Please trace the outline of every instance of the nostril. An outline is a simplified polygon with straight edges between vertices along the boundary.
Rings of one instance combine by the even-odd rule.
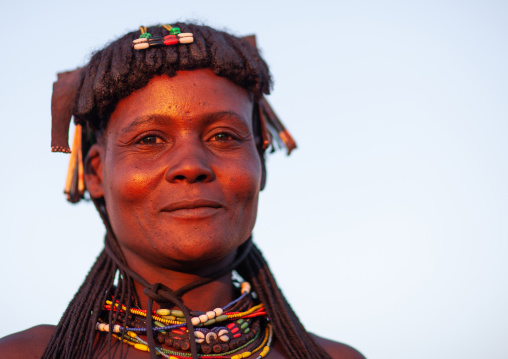
[[[171,181],[178,182],[185,182],[196,183],[207,182],[210,178],[211,177],[207,174],[203,173],[196,176],[194,176],[190,174],[181,174],[175,175],[173,176]]]
[[[207,175],[206,174],[202,174],[198,176],[195,181],[198,182],[205,182],[207,178]]]

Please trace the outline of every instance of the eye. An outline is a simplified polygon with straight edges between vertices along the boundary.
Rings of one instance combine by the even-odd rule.
[[[137,143],[139,144],[150,145],[163,143],[162,139],[159,137],[155,135],[147,135],[139,140]]]
[[[221,133],[214,135],[211,139],[211,141],[214,141],[223,142],[235,140],[235,138],[231,135],[227,133]]]

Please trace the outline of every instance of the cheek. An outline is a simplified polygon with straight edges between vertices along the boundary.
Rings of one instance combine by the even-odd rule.
[[[260,190],[261,178],[261,163],[257,156],[248,161],[237,162],[230,168],[230,172],[227,178],[227,190],[234,196],[234,200],[237,207],[237,212],[241,212],[244,214],[249,211],[253,211],[252,215],[256,215],[258,195]]]
[[[110,192],[106,199],[113,200],[116,204],[121,205],[122,203],[129,204],[133,206],[144,206],[151,196],[156,184],[160,179],[162,172],[152,167],[149,168],[139,163],[132,163],[127,160],[121,160],[113,159],[107,163],[114,166],[108,166],[105,176],[109,185],[108,192]]]

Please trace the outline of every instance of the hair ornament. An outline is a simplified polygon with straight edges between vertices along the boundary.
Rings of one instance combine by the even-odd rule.
[[[296,143],[289,132],[275,113],[265,97],[263,95],[258,101],[258,113],[261,125],[262,145],[264,151],[271,146],[273,146],[271,152],[275,152],[274,139],[277,144],[279,149],[285,147],[288,155],[297,147]],[[257,50],[256,35],[242,36],[242,40],[252,47]]]
[[[82,148],[81,144],[82,140],[82,127],[78,123],[75,127],[75,131],[73,141],[71,155],[70,157],[67,175],[64,191],[68,201],[72,203],[77,203],[80,199],[84,197],[85,186],[84,179],[84,168],[83,163]]]
[[[163,25],[164,29],[166,29],[169,33],[169,35],[163,37],[161,36],[152,36],[147,30],[145,26],[140,26],[140,31],[141,33],[140,38],[133,40],[133,46],[135,50],[142,50],[147,49],[154,46],[169,46],[179,44],[191,44],[194,40],[192,33],[182,33],[180,28],[169,25]]]
[[[84,68],[79,68],[73,71],[70,71],[57,74],[57,80],[53,84],[53,90],[51,102],[52,123],[51,140],[51,148],[52,152],[57,152],[70,153],[71,151],[68,143],[69,129],[70,123],[72,116],[75,98],[84,74]]]
[[[264,150],[272,144],[272,152],[275,150],[272,139],[275,138],[279,148],[285,147],[288,155],[297,147],[296,143],[289,132],[285,127],[273,110],[264,96],[259,99],[259,114],[262,128],[263,146]]]

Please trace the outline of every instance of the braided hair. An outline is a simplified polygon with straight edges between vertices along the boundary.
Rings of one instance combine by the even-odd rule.
[[[268,68],[256,49],[246,41],[209,27],[182,23],[176,23],[183,32],[193,32],[194,43],[183,46],[167,46],[152,48],[146,51],[134,51],[132,41],[140,36],[140,31],[128,33],[93,55],[89,63],[84,69],[75,99],[73,113],[76,123],[88,129],[89,135],[83,134],[82,151],[85,156],[92,143],[90,133],[99,134],[106,128],[109,117],[119,101],[134,91],[146,86],[150,79],[158,75],[175,76],[179,70],[209,68],[218,76],[224,77],[253,94],[255,102],[270,91],[271,80]],[[112,298],[130,308],[132,300],[139,301],[134,286],[134,278],[126,266],[126,261],[112,232],[103,198],[92,198],[106,226],[106,248],[101,252],[86,278],[67,308],[52,336],[42,358],[92,358],[107,349],[109,357],[114,355],[110,336],[97,336],[95,327],[105,300]],[[290,358],[329,358],[328,354],[309,335],[284,297],[259,249],[252,244],[235,269],[245,280],[251,282],[253,289],[264,304],[276,338]],[[162,26],[146,28],[152,36],[164,36]],[[261,125],[254,112],[253,119],[255,136],[259,138]],[[110,324],[118,320],[118,313],[110,311]],[[257,146],[264,167],[264,149]]]

